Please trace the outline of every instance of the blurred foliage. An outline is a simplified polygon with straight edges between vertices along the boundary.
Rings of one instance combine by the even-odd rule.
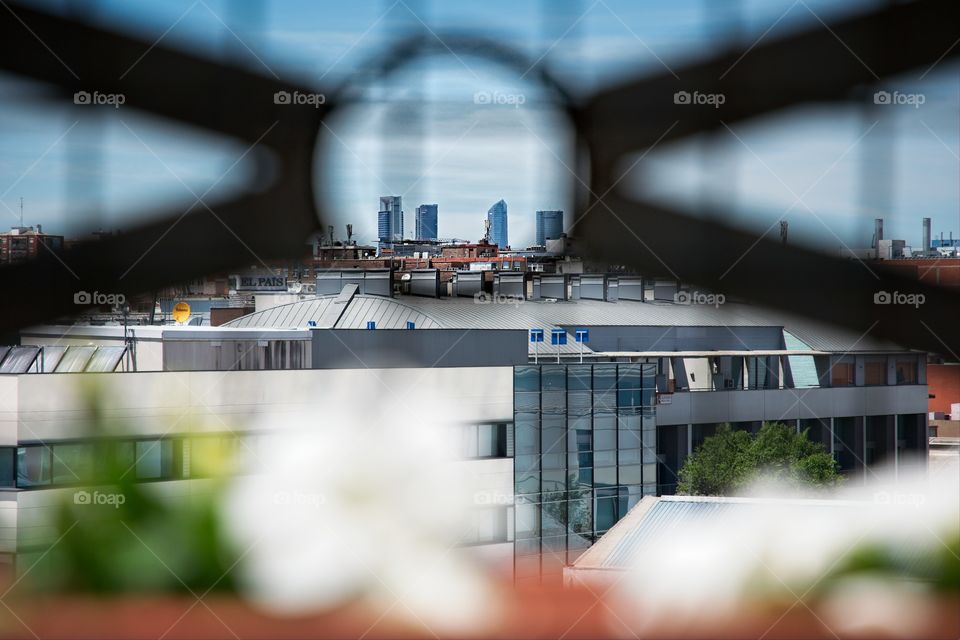
[[[894,578],[922,582],[939,591],[957,593],[960,589],[960,529],[945,536],[938,536],[940,544],[895,547],[877,542],[866,542],[859,545],[841,558],[836,565],[823,579],[821,589],[827,589],[849,577],[871,575],[881,578]]]
[[[28,542],[17,551],[24,578],[19,587],[32,590],[106,593],[131,592],[192,592],[199,596],[208,590],[233,591],[236,587],[231,570],[237,557],[225,547],[215,504],[225,482],[223,475],[189,483],[138,481],[129,453],[109,443],[123,426],[107,416],[107,402],[99,388],[86,381],[83,391],[86,405],[81,424],[82,437],[99,439],[96,460],[96,485],[51,490],[56,497],[52,522],[42,522],[42,535],[35,530],[20,536]],[[40,535],[42,543],[30,545]]]
[[[678,493],[692,495],[710,495],[714,496],[733,495],[760,477],[774,481],[781,485],[798,488],[824,488],[836,486],[842,481],[838,465],[822,445],[809,440],[807,429],[797,434],[795,429],[781,423],[765,423],[757,434],[731,429],[729,424],[721,425],[714,436],[708,437],[687,459],[679,474]]]

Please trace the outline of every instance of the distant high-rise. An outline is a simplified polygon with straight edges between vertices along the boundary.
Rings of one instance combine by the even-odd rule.
[[[536,213],[536,244],[540,246],[546,246],[546,239],[555,239],[560,238],[563,232],[563,210],[538,210]]]
[[[438,204],[422,204],[416,208],[415,225],[415,239],[420,240],[438,240]]]
[[[402,209],[401,196],[380,196],[380,206],[378,214],[378,236],[381,243],[385,243],[401,241],[404,233],[403,224],[403,213]]]
[[[488,210],[487,218],[490,222],[490,242],[497,245],[502,249],[509,245],[508,236],[508,213],[507,204],[502,198]]]

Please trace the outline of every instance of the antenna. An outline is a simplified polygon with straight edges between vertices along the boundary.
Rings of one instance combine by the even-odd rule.
[[[22,229],[23,225],[23,197],[20,197],[20,226]]]

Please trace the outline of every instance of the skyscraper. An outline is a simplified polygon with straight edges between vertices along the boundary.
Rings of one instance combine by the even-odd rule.
[[[508,213],[507,204],[502,198],[488,210],[487,217],[491,224],[490,241],[494,244],[498,245],[501,249],[505,248],[509,245],[508,238]]]
[[[415,239],[420,240],[438,240],[438,204],[422,204],[416,208],[415,227]]]
[[[538,210],[536,213],[536,244],[540,246],[546,246],[546,239],[555,239],[560,237],[563,232],[563,210]]]
[[[403,213],[402,209],[401,196],[381,196],[378,217],[378,235],[381,244],[403,240],[404,231],[403,226]]]

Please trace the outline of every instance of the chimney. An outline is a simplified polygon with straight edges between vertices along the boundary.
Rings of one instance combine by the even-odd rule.
[[[922,218],[923,228],[923,233],[922,237],[923,249],[924,252],[929,252],[931,249],[931,218]]]

